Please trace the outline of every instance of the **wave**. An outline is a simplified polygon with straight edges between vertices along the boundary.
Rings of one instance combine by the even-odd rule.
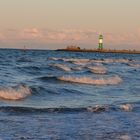
[[[89,63],[83,62],[77,62],[76,61],[72,62],[73,64],[81,66],[85,66]]]
[[[89,62],[91,60],[89,59],[84,59],[70,58],[57,58],[53,57],[49,59],[52,60],[56,60],[54,61],[61,60],[62,60],[66,62]]]
[[[90,63],[90,59],[72,59],[71,62],[76,65],[81,66],[85,66]]]
[[[23,113],[31,113],[36,112],[41,113],[45,112],[50,113],[56,112],[60,113],[69,112],[99,112],[106,111],[107,107],[103,106],[88,107],[72,108],[67,107],[49,108],[42,108],[26,107],[10,106],[2,106],[4,107],[0,107],[0,111],[5,112],[3,111],[8,112],[6,111],[11,112],[13,112],[18,113],[16,112]]]
[[[90,59],[83,59],[69,58],[57,58],[53,57],[48,59],[51,59],[49,60],[59,61],[60,60],[66,62],[70,62],[76,65],[80,65],[84,66],[85,65],[89,62],[90,62]]]
[[[133,107],[131,104],[122,104],[124,105],[120,105],[120,109],[127,112],[132,111]]]
[[[134,60],[128,59],[123,59],[125,58],[119,59],[84,59],[70,58],[57,58],[53,57],[49,59],[54,60],[61,60],[69,62],[73,62],[75,64],[79,64],[79,65],[83,63],[87,63],[91,62],[98,63],[122,63],[135,62]]]
[[[17,62],[32,62],[32,60],[28,58],[24,57],[20,57],[22,58],[17,59]]]
[[[60,58],[51,57],[50,59],[49,57],[49,60],[53,60],[56,61],[60,59]]]
[[[1,106],[0,108],[0,112],[8,112],[12,113],[10,112],[17,113],[53,113],[58,112],[56,113],[77,112],[85,112],[98,113],[105,112],[114,111],[129,112],[136,111],[136,112],[140,110],[140,105],[134,104],[136,105],[132,104],[123,104],[119,105],[99,105],[84,107],[74,107],[76,108],[68,107],[62,107],[46,108],[41,108],[29,107],[13,106]],[[129,106],[130,109],[123,109],[122,106]]]
[[[10,100],[19,100],[24,98],[30,95],[31,95],[31,89],[30,88],[26,86],[21,85],[17,87],[12,87],[4,88],[0,89],[0,97],[1,99]]]
[[[95,66],[103,66],[103,64],[101,63],[94,63]]]
[[[128,63],[128,66],[135,67],[140,67],[140,64],[132,63]]]
[[[127,59],[105,59],[104,61],[107,63],[128,63],[130,61]]]
[[[68,66],[60,64],[53,64],[49,66],[55,67],[62,70],[70,72],[68,71],[71,71],[71,67],[70,69]]]
[[[91,60],[92,62],[101,63],[124,63],[133,62],[135,60],[123,59],[101,59],[97,60]]]
[[[76,62],[85,63],[90,62],[90,59],[70,59],[70,61]]]
[[[91,67],[87,67],[91,70],[90,71],[96,74],[103,74],[107,73],[107,69],[105,67],[101,66],[95,66]]]
[[[61,76],[63,77],[58,77],[58,79],[63,81],[70,82],[78,83],[83,84],[99,85],[116,85],[122,82],[122,80],[119,76],[115,76],[107,78],[93,79],[89,77],[81,77],[67,76]]]
[[[35,66],[21,66],[23,67],[19,66],[21,67],[16,67],[20,69],[30,70],[34,70],[38,71],[41,70],[41,67]]]

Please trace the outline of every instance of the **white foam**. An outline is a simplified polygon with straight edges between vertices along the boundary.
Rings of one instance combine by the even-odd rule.
[[[70,69],[68,66],[60,64],[56,64],[52,65],[52,66],[60,69],[66,71],[71,71],[71,67]]]
[[[119,63],[127,63],[131,60],[125,59],[114,59],[114,62]]]
[[[97,59],[99,60],[91,60],[91,62],[98,63],[127,63],[131,61],[127,59],[101,59],[103,60]]]
[[[90,61],[89,59],[73,59],[73,61],[77,62],[86,63]]]
[[[96,63],[100,64],[98,63],[103,63],[105,61],[103,60],[99,60],[101,59],[97,60],[90,60],[90,62]]]
[[[88,64],[89,64],[90,60],[88,59],[74,59],[73,58],[72,63],[76,65],[84,66]]]
[[[51,58],[48,59],[51,60],[55,60],[56,61],[60,59],[60,58],[51,57]]]
[[[31,89],[28,87],[24,86],[20,86],[18,87],[12,88],[12,87],[0,89],[0,98],[8,100],[17,100],[22,99],[30,95],[31,95]]]
[[[75,61],[74,60],[73,64],[81,66],[85,66],[89,63]]]
[[[92,72],[96,74],[104,74],[108,71],[107,70],[105,67],[101,66],[95,66],[91,67],[92,66],[88,67],[90,70]]]
[[[78,62],[85,63],[91,61],[88,59],[84,59],[70,58],[58,58],[52,57],[48,59],[52,60],[56,60],[54,61],[61,60],[62,60],[66,62]]]
[[[70,58],[57,58],[53,57],[49,59],[54,60],[62,60],[68,62],[73,62],[71,63],[82,65],[83,62],[84,64],[87,63],[92,63],[90,62],[99,63],[122,63],[135,62],[134,60],[125,59],[121,58],[123,59],[99,59],[95,60],[91,59],[84,59]]]
[[[85,84],[100,85],[115,85],[120,83],[121,81],[122,83],[122,79],[118,76],[115,76],[107,78],[94,79],[89,77],[81,77],[67,76],[61,76],[63,77],[58,77],[58,79],[63,81],[70,82],[78,83]]]
[[[120,109],[127,112],[132,111],[133,108],[131,104],[123,104],[125,105],[120,105]]]

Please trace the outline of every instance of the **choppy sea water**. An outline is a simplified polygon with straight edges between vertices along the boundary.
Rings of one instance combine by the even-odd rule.
[[[50,51],[39,51],[28,50],[24,52],[20,50],[1,50],[0,51],[0,139],[4,140],[19,139],[37,139],[82,140],[127,140],[140,140],[140,55],[125,54],[97,53],[66,52]]]

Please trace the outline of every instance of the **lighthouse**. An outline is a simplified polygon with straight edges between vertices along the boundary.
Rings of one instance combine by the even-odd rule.
[[[99,42],[98,49],[101,50],[103,49],[103,35],[99,35]]]

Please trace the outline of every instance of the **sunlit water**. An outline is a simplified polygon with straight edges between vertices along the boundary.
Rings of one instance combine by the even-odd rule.
[[[90,139],[109,140],[107,139],[126,140],[136,140],[140,139],[140,62],[140,55],[123,54],[86,53],[63,52],[53,51],[31,51],[31,50],[24,52],[20,50],[0,50],[0,139],[8,140],[15,139],[77,139],[81,140]]]

